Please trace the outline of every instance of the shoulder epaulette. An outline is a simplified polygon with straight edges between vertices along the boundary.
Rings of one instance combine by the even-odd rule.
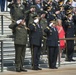
[[[48,26],[45,28],[50,29]]]
[[[34,23],[31,25],[36,26]]]

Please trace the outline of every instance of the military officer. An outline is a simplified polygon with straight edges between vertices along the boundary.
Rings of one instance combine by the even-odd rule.
[[[25,20],[22,18],[20,18],[20,19],[15,22],[17,23],[11,23],[13,24],[9,25],[9,28],[14,29],[14,38],[15,52],[15,60],[16,72],[26,71],[24,72],[28,71],[24,69],[23,66],[25,56],[25,52],[27,39],[27,30]]]
[[[47,13],[46,17],[49,25],[49,23],[51,18],[56,16],[51,16],[56,14],[54,12],[54,11],[52,6],[48,6],[47,9]]]
[[[43,36],[46,37],[46,32],[45,34],[44,30],[47,26],[48,22],[47,24],[47,19],[44,17],[46,17],[46,13],[47,12],[43,11],[42,10],[41,14],[40,18],[41,16],[40,20],[40,24],[42,27]],[[47,40],[43,38],[43,39],[42,52],[40,53],[45,54],[47,53],[46,41]]]
[[[70,12],[67,16],[66,27],[66,36],[64,37],[69,38],[74,38],[75,31],[75,27],[73,22],[72,19],[72,14]],[[73,57],[74,47],[74,40],[68,40],[66,41],[67,45],[66,57],[66,61],[74,61]]]
[[[10,9],[10,13],[12,21],[12,22],[17,21],[20,17],[24,17],[25,18],[26,17],[25,12],[25,8],[23,4],[21,4],[21,0],[17,0],[17,2],[15,3],[9,4],[8,6]],[[14,30],[12,30],[12,31],[14,35]]]
[[[39,62],[40,54],[41,49],[42,37],[42,29],[40,24],[39,23],[39,19],[36,14],[35,16],[34,14],[33,19],[34,17],[34,22],[33,23],[29,25],[30,33],[30,43],[32,47],[32,69],[35,70],[40,70],[42,69],[38,67],[39,65],[38,66]]]
[[[42,0],[36,0],[36,5],[35,3],[36,7],[37,14],[40,14],[41,11],[43,11],[43,7],[41,1]]]
[[[29,24],[33,23],[33,19],[34,21],[33,16],[36,15],[37,15],[36,8],[36,6],[35,5],[31,5],[30,8],[29,12],[29,16],[27,17],[29,17],[28,22],[28,27],[29,25]]]
[[[73,20],[75,27],[75,36],[76,34],[76,11],[75,11],[73,16]]]
[[[47,35],[47,41],[46,41],[48,48],[48,54],[49,68],[52,69],[57,69],[56,65],[58,53],[59,48],[58,50],[58,40],[59,42],[58,32],[56,28],[55,27],[55,22],[53,21],[49,23],[49,27],[48,25],[47,28],[44,30]]]
[[[15,3],[9,4],[8,6],[10,9],[10,14],[12,19],[16,21],[19,19],[17,18],[24,17],[25,17],[25,8],[23,4],[21,4],[21,0],[17,0],[17,2]]]

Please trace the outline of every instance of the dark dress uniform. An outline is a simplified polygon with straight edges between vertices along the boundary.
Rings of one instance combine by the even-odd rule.
[[[42,43],[42,29],[41,29],[41,26],[39,24],[38,25],[36,23],[33,23],[29,25],[29,28],[30,28],[30,43],[32,47],[32,66],[34,67],[32,68],[33,70],[38,70],[39,68],[38,68],[39,58],[40,58],[41,44]],[[39,25],[39,26],[38,25]]]
[[[43,7],[41,3],[39,4],[34,4],[36,5],[36,9],[38,16],[42,10],[43,12]]]
[[[27,39],[27,31],[25,27],[25,25],[18,25],[15,23],[11,23],[13,24],[9,25],[9,28],[13,29],[14,27],[14,38],[15,52],[15,61],[16,71],[20,72],[21,71],[23,70],[23,65],[25,56],[25,52]]]
[[[72,20],[68,20],[66,23],[66,36],[64,37],[69,38],[74,38],[75,28],[74,24]],[[67,55],[66,53],[67,58],[66,56],[66,61],[72,61],[73,60],[72,57],[73,59],[74,46],[74,40],[68,40],[66,41],[67,43]]]
[[[56,68],[56,64],[58,52],[59,48],[58,50],[58,40],[59,40],[58,36],[58,32],[56,28],[55,27],[55,31],[54,28],[50,27],[48,29],[48,27],[44,30],[45,32],[46,34],[47,32],[47,43],[46,41],[48,48],[48,56],[49,64],[49,68],[55,69]]]
[[[76,14],[73,15],[73,20],[75,27],[75,36],[76,34]]]

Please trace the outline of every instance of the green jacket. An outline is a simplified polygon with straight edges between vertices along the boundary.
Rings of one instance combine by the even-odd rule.
[[[40,21],[40,26],[41,24],[42,28],[43,35],[46,35],[46,32],[45,34],[44,30],[47,26],[47,20],[44,18],[43,17]]]
[[[12,19],[16,21],[21,18],[24,17],[25,18],[26,17],[25,12],[25,8],[23,4],[22,3],[20,7],[18,4],[13,4],[10,9],[10,14]]]
[[[27,31],[25,27],[26,26],[20,25],[15,24],[17,23],[11,23],[13,24],[9,25],[9,29],[10,27],[14,32],[14,43],[17,44],[22,45],[26,45],[27,39]]]

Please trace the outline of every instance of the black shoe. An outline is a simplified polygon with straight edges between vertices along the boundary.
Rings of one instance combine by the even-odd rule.
[[[54,67],[54,69],[58,69],[58,67]]]
[[[56,67],[48,67],[51,69],[59,69]]]
[[[37,68],[37,70],[43,70],[41,68]]]
[[[21,72],[21,70],[20,69],[16,69],[16,72]]]
[[[32,68],[32,70],[43,70],[40,68]]]
[[[22,68],[22,69],[19,70],[22,71],[27,72],[27,70],[26,70]]]
[[[69,60],[72,61],[76,61],[73,59]]]
[[[67,59],[65,61],[71,62],[71,60]]]
[[[37,70],[37,68],[32,68],[32,70]]]

